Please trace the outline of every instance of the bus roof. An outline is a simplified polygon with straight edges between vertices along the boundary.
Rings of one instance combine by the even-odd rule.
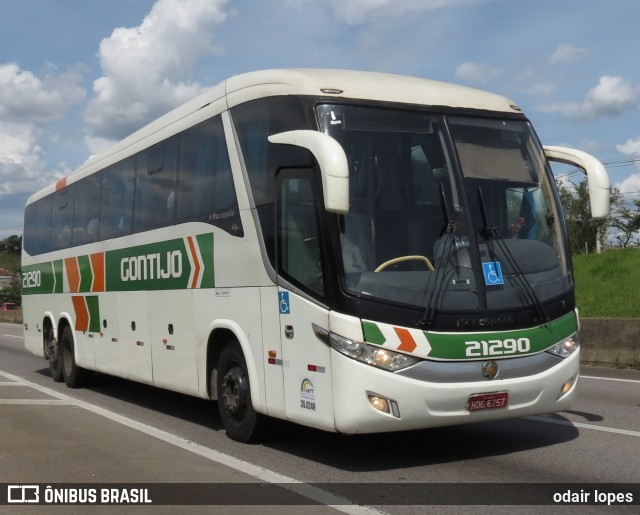
[[[374,72],[324,69],[274,69],[246,73],[231,77],[182,105],[153,121],[116,144],[106,151],[91,158],[69,176],[69,183],[119,161],[125,152],[134,153],[202,120],[195,114],[201,111],[204,117],[212,116],[227,109],[254,99],[278,95],[303,95],[392,102],[428,106],[437,106],[509,113],[521,113],[520,108],[509,99],[495,94],[463,86],[416,77]],[[30,197],[28,203],[51,193],[67,183],[66,179],[49,186]]]
[[[371,100],[416,104],[430,106],[442,106],[514,113],[520,111],[511,100],[488,92],[453,84],[415,77],[384,73],[346,70],[314,69],[285,69],[252,72],[232,77],[226,81],[226,91],[229,107],[260,97],[281,94],[295,94]]]

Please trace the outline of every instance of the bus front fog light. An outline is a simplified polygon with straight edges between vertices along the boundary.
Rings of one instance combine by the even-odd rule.
[[[390,413],[389,402],[385,398],[373,395],[369,395],[369,401],[374,408],[385,413]]]
[[[384,413],[390,414],[397,418],[400,418],[400,413],[398,403],[395,401],[381,396],[370,394],[369,399],[370,404],[376,409]]]
[[[558,398],[562,397],[570,391],[576,382],[577,376],[573,376],[573,377],[563,383]]]
[[[369,395],[369,401],[374,408],[385,413],[389,413],[389,404],[384,397],[379,397],[376,395]]]

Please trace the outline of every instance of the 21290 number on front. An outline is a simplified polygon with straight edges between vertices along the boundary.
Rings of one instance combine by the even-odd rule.
[[[466,357],[479,357],[508,355],[519,354],[529,353],[531,349],[531,344],[529,338],[517,338],[519,339],[511,338],[503,340],[473,341],[466,341]]]

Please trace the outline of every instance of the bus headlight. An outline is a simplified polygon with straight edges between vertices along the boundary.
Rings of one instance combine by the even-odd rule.
[[[419,359],[408,355],[373,346],[362,342],[353,341],[330,332],[329,338],[331,347],[344,355],[361,362],[390,371],[397,371],[405,368],[417,363]]]
[[[555,345],[547,351],[559,357],[563,358],[567,358],[579,349],[579,344],[578,333],[575,334],[567,338]]]

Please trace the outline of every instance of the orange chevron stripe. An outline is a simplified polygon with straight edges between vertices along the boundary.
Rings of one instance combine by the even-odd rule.
[[[406,329],[394,327],[394,330],[402,343],[396,349],[407,352],[413,352],[417,347],[415,341],[408,330]]]
[[[80,280],[80,275],[78,263],[77,258],[73,257],[71,258],[65,258],[64,260],[66,272],[71,293],[75,293],[79,292]]]
[[[89,314],[85,302],[85,298],[82,296],[72,296],[72,300],[76,317],[75,328],[78,331],[87,331],[89,327]]]
[[[190,235],[187,239],[188,240],[190,252],[193,258],[194,265],[195,269],[193,280],[190,288],[197,288],[198,281],[201,271],[201,263],[199,262],[193,239]]]
[[[90,258],[93,276],[93,283],[91,289],[92,292],[105,292],[105,254],[102,252],[99,253],[91,254]]]

